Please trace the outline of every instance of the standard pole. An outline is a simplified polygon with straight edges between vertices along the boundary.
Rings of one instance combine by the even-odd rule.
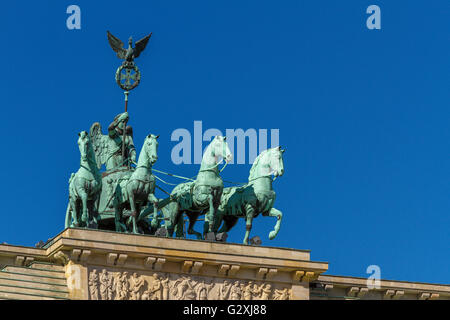
[[[129,165],[129,164],[126,158],[125,152],[126,136],[126,129],[127,121],[124,121],[123,129],[122,148],[123,164],[124,166],[126,162],[127,164],[128,167]],[[128,101],[128,97],[129,91],[124,91],[125,97],[125,112],[127,112]]]

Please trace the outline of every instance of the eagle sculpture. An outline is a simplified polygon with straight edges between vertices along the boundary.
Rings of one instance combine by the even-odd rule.
[[[129,63],[133,63],[133,60],[138,57],[145,48],[152,34],[152,33],[143,38],[136,42],[134,48],[132,46],[132,37],[129,38],[128,45],[127,49],[124,48],[124,43],[119,39],[113,35],[108,31],[107,32],[108,41],[113,50],[117,53],[117,57],[124,60]]]

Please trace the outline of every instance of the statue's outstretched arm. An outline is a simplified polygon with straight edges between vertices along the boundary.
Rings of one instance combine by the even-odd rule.
[[[113,122],[109,125],[108,130],[108,132],[110,136],[114,136],[116,133],[116,129],[118,125],[122,122],[128,121],[129,116],[127,112],[125,112],[117,116],[116,117]]]

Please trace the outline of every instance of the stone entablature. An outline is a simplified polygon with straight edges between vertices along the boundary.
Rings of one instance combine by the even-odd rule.
[[[309,299],[309,282],[315,279],[328,268],[328,263],[310,261],[310,251],[279,248],[243,245],[239,244],[147,236],[86,229],[67,229],[58,235],[43,249],[8,246],[0,246],[0,263],[9,264],[21,259],[23,266],[28,259],[64,264],[70,299],[89,299],[93,298],[124,299],[144,298],[151,299],[158,297],[172,299],[219,299],[223,298],[232,299]],[[151,291],[158,287],[164,288],[162,283],[166,283],[166,289],[157,294]],[[139,286],[138,292],[132,290]]]
[[[51,287],[52,292],[71,299],[123,300],[127,299],[144,300],[161,300],[170,299],[191,300],[214,299],[222,300],[242,299],[261,300],[272,299],[276,300],[339,299],[450,299],[450,286],[407,282],[381,280],[381,288],[370,290],[367,286],[367,279],[361,278],[324,275],[328,268],[327,262],[310,261],[310,251],[293,249],[243,245],[239,244],[138,235],[86,229],[72,229],[68,228],[59,234],[43,248],[35,248],[7,245],[0,245],[0,267],[15,266],[22,268],[35,268],[36,263],[57,264],[66,280],[67,290],[63,291],[58,281],[58,287]],[[21,275],[17,274],[13,280],[8,280],[10,285],[20,282]],[[34,294],[33,288],[23,289],[25,294]],[[37,275],[51,271],[33,271]],[[2,285],[2,277],[0,272],[0,290]],[[50,270],[57,268],[47,265]],[[16,296],[10,294],[7,298]],[[55,294],[48,293],[49,297]]]
[[[386,300],[394,300],[399,299],[406,300],[450,300],[450,285],[433,284],[412,282],[385,280],[380,280],[379,288],[372,288],[367,286],[367,278],[326,275],[320,275],[317,280],[311,283],[310,299],[324,299],[328,300],[335,299],[343,300],[341,299]]]

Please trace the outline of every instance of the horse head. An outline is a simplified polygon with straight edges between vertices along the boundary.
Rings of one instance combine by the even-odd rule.
[[[222,136],[216,136],[210,144],[208,148],[211,152],[211,156],[213,156],[217,163],[219,162],[219,158],[223,158],[227,162],[231,161],[232,159],[232,155],[228,145],[226,141],[226,137]]]
[[[88,161],[89,152],[89,148],[90,140],[89,135],[86,131],[82,131],[77,135],[79,136],[78,140],[78,144],[81,156],[82,161]]]
[[[272,148],[269,156],[270,160],[269,159],[270,172],[273,172],[274,177],[282,176],[284,173],[284,167],[283,154],[285,151],[285,149],[281,149],[280,145],[279,147]]]
[[[148,160],[151,164],[152,165],[156,162],[158,158],[157,153],[158,143],[157,139],[159,138],[159,135],[157,135],[149,134],[145,139],[143,149],[143,153],[144,151]]]
[[[284,169],[283,154],[285,150],[278,146],[264,151],[256,158],[250,171],[249,181],[261,177],[273,175],[276,177],[284,175]]]

